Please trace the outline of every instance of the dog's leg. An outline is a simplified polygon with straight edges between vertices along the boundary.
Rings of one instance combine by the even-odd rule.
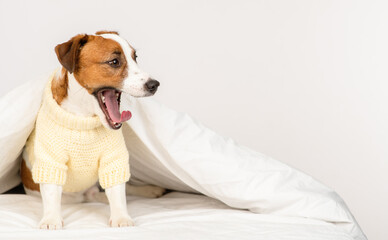
[[[128,183],[126,185],[126,194],[129,195],[139,196],[143,197],[152,198],[156,198],[162,196],[166,191],[166,189],[156,186],[151,185],[135,186]]]
[[[135,224],[134,223],[128,214],[127,210],[127,206],[125,190],[125,183],[124,183],[108,188],[104,189],[107,196],[110,205],[111,215],[109,222],[111,227],[121,227],[132,226]]]
[[[63,221],[61,215],[61,204],[62,186],[54,184],[40,184],[40,190],[42,198],[43,206],[43,217],[38,226],[42,229],[61,229],[63,225]]]

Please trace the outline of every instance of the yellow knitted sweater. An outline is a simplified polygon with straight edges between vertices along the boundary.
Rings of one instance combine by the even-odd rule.
[[[63,185],[63,191],[68,192],[75,192],[84,190],[90,187],[99,180],[100,184],[103,188],[107,188],[128,181],[130,176],[129,169],[129,155],[125,143],[121,129],[117,130],[113,130],[105,128],[97,116],[91,117],[80,117],[66,111],[59,106],[52,96],[50,79],[44,91],[43,102],[37,117],[35,129],[27,141],[26,148],[28,159],[32,167],[32,172],[33,180],[37,183],[47,183]]]

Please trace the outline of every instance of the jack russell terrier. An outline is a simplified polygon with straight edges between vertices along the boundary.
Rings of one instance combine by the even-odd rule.
[[[100,31],[93,35],[80,34],[63,43],[56,46],[55,51],[62,68],[55,73],[48,82],[44,92],[42,104],[38,114],[34,129],[29,138],[24,149],[20,173],[26,193],[32,195],[41,195],[43,204],[43,217],[38,225],[42,229],[59,229],[63,227],[63,221],[61,215],[61,202],[70,203],[97,201],[109,203],[111,212],[109,223],[111,227],[122,227],[135,225],[127,213],[126,193],[148,197],[159,197],[164,193],[165,189],[155,186],[133,186],[125,183],[129,180],[129,156],[121,128],[123,122],[131,118],[131,111],[124,111],[120,113],[120,100],[122,91],[136,97],[144,97],[154,95],[160,83],[138,68],[135,49],[115,32]],[[97,180],[105,190],[105,194],[98,189]]]

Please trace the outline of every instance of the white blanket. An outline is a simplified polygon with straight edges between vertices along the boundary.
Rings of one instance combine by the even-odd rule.
[[[328,222],[348,233],[355,239],[366,239],[359,226],[341,198],[332,190],[305,174],[269,157],[238,145],[231,139],[222,137],[198,123],[186,114],[176,112],[162,105],[151,98],[137,99],[127,96],[122,96],[123,109],[130,109],[133,115],[132,119],[123,125],[127,146],[131,155],[130,159],[132,180],[153,184],[179,191],[198,192],[221,201],[231,207],[241,209],[247,209],[255,213],[311,219]],[[18,159],[27,138],[33,127],[37,112],[39,108],[43,89],[48,78],[29,82],[11,92],[0,100],[0,192],[4,192],[20,182],[18,175]]]
[[[98,240],[112,239],[155,240],[209,239],[216,240],[281,240],[297,239],[302,240],[349,240],[353,239],[350,235],[332,224],[316,220],[288,217],[284,217],[262,214],[255,214],[248,211],[231,209],[217,200],[202,195],[198,195],[174,192],[157,199],[148,199],[132,197],[128,198],[128,210],[135,223],[135,227],[123,228],[108,228],[109,205],[98,203],[70,204],[61,206],[65,225],[64,230],[57,231],[37,230],[37,223],[40,219],[42,204],[39,198],[23,195],[0,195],[0,239],[13,239],[18,240],[22,239],[35,240],[69,239]]]

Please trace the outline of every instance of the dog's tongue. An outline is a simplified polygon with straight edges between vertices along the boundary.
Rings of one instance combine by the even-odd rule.
[[[103,94],[105,98],[105,102],[110,118],[115,122],[120,123],[126,121],[130,119],[132,114],[131,113],[130,111],[123,111],[120,115],[119,104],[117,100],[117,99],[115,90],[111,89],[113,90],[105,90],[103,93]]]

